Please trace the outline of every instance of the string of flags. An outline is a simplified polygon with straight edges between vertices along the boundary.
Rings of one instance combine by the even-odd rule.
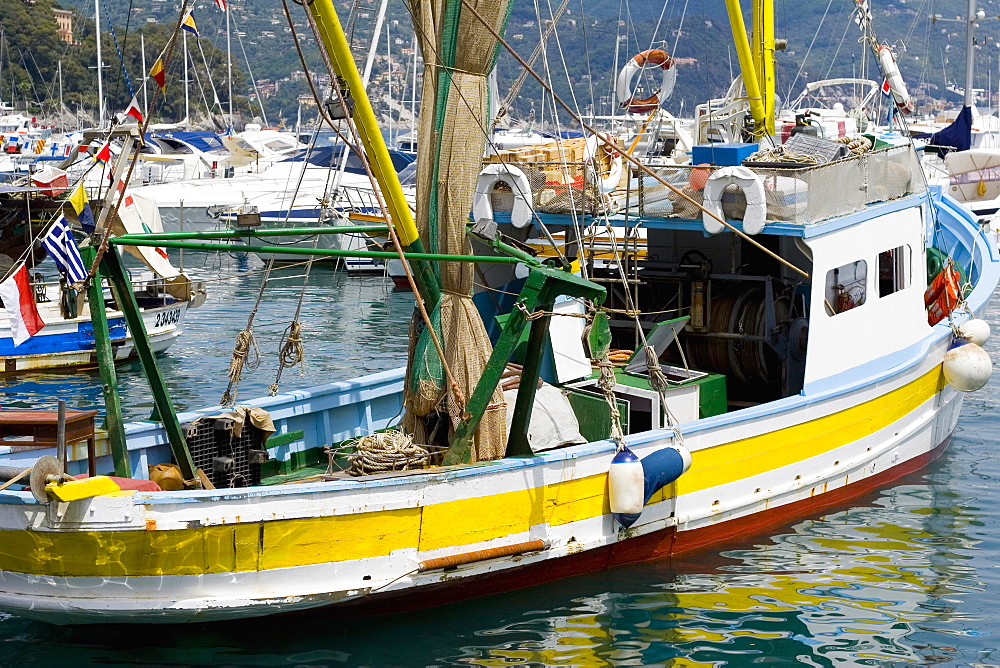
[[[34,292],[26,264],[22,262],[0,285],[0,301],[7,312],[14,346],[19,346],[43,329],[45,325],[37,309]],[[75,242],[69,222],[64,215],[60,215],[50,228],[41,243],[69,284],[76,284],[88,279],[89,273]]]

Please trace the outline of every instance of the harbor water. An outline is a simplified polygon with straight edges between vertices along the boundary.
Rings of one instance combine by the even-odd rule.
[[[821,666],[1000,665],[1000,457],[996,425],[1000,412],[1000,373],[985,388],[967,397],[959,426],[945,455],[924,470],[853,503],[682,561],[661,561],[632,566],[416,613],[352,619],[321,611],[285,618],[173,627],[57,627],[0,614],[0,664],[25,666],[148,665],[171,666],[499,666],[548,665],[571,666],[636,665],[701,666],[802,665]],[[412,295],[395,292],[385,277],[357,277],[315,268],[300,308],[306,359],[302,376],[297,368],[283,371],[281,388],[291,389],[400,366],[405,359]],[[254,306],[262,276],[259,265],[228,256],[201,260],[196,272],[211,279],[209,302],[188,314],[185,335],[159,360],[175,401],[181,409],[216,404],[227,384],[227,370],[234,340]],[[294,267],[276,273],[256,315],[254,330],[262,353],[259,368],[245,371],[239,392],[244,399],[265,394],[276,373],[279,338],[298,307],[303,271]],[[2,406],[51,406],[58,394],[75,407],[99,407],[101,401],[95,372],[65,375],[38,374],[2,381]],[[152,405],[137,364],[121,367],[121,393],[129,418],[146,417]],[[995,334],[986,349],[1000,360],[1000,306],[994,301],[987,316]]]

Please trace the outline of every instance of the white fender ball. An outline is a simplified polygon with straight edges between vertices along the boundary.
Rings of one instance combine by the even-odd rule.
[[[991,331],[989,324],[985,320],[979,319],[970,319],[959,326],[958,330],[961,336],[978,346],[983,346],[990,337]]]
[[[992,372],[992,364],[989,354],[977,344],[969,342],[952,347],[945,355],[943,363],[943,372],[948,383],[958,390],[964,392],[971,392],[981,389],[988,381]]]
[[[641,462],[628,448],[624,448],[615,455],[609,468],[609,483],[610,509],[613,514],[640,514],[644,505],[644,474]]]

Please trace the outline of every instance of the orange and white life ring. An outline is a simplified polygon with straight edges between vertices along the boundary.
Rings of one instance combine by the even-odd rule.
[[[878,51],[878,58],[884,75],[897,107],[903,114],[909,114],[913,112],[914,106],[894,57],[888,45],[880,45]]]
[[[616,95],[620,106],[632,113],[649,113],[664,103],[671,94],[675,85],[677,72],[672,66],[673,61],[670,55],[662,49],[649,49],[638,54],[628,61],[619,74],[616,83]],[[641,99],[635,98],[635,84],[634,79],[636,74],[648,67],[661,69],[660,87],[649,96]]]
[[[586,141],[584,153],[585,170],[589,180],[594,181],[601,193],[609,193],[617,189],[621,179],[623,167],[622,158],[619,152],[608,143],[604,142],[595,135],[591,135]],[[605,172],[605,165],[608,161],[610,163]]]

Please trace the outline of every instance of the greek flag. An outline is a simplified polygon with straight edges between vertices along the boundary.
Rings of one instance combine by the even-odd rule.
[[[63,273],[70,284],[78,283],[86,279],[89,274],[80,254],[68,222],[65,216],[60,215],[42,242],[46,250],[56,263],[59,269]]]

